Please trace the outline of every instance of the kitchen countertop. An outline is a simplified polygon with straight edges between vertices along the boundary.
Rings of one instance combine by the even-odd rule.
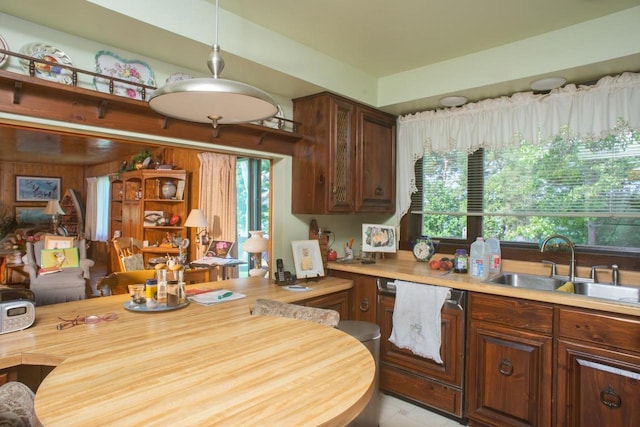
[[[373,391],[375,365],[371,354],[358,340],[339,330],[311,322],[279,317],[250,315],[250,307],[257,297],[293,302],[350,289],[354,284],[348,280],[329,277],[310,284],[312,291],[302,292],[287,291],[260,278],[248,278],[191,285],[187,288],[221,287],[245,294],[246,298],[205,306],[193,302],[178,310],[152,313],[131,312],[122,307],[130,296],[119,295],[45,306],[36,308],[37,321],[32,327],[0,336],[0,367],[28,364],[57,366],[45,379],[36,393],[35,406],[36,413],[43,425],[248,425],[344,425],[355,417],[365,406]],[[92,324],[83,324],[57,331],[58,317],[66,319],[115,312],[119,319]]]
[[[589,309],[600,310],[615,313],[640,316],[640,304],[612,301],[561,292],[553,292],[484,283],[480,280],[471,278],[468,274],[462,274],[432,270],[427,262],[417,262],[411,253],[407,251],[399,251],[394,258],[377,259],[375,264],[363,264],[357,261],[353,262],[329,262],[328,267],[331,270],[350,272],[377,277],[381,277],[447,287],[464,290],[545,302]],[[548,268],[538,263],[533,263],[503,260],[503,271],[548,275]],[[588,277],[588,270],[579,270],[581,277]],[[435,259],[445,256],[452,257],[452,255],[445,255],[435,254]],[[559,270],[563,267],[559,265]]]

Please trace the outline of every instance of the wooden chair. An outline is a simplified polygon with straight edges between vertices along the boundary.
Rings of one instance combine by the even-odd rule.
[[[155,278],[155,270],[134,270],[136,271],[120,272],[114,272],[107,276],[100,279],[97,284],[97,288],[102,296],[122,294],[129,293],[128,285],[135,284],[144,284],[146,280]]]
[[[113,245],[117,255],[121,272],[141,270],[145,269],[142,251],[142,242],[136,238],[128,237],[120,237],[112,240]]]
[[[311,321],[333,327],[337,326],[340,319],[340,315],[337,311],[330,309],[323,309],[319,308],[302,306],[294,304],[290,304],[272,300],[262,299],[257,299],[251,311],[252,315],[261,315],[285,317]]]

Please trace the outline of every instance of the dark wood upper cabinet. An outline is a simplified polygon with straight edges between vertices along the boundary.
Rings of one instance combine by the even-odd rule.
[[[292,213],[299,214],[380,213],[393,213],[395,209],[395,157],[396,117],[323,91],[323,93],[293,100],[294,108],[294,121],[302,123],[300,131],[304,138],[296,144],[293,162],[293,176]]]

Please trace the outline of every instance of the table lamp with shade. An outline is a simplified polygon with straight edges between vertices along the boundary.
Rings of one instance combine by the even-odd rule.
[[[264,238],[264,231],[249,231],[250,237],[243,243],[243,250],[250,254],[251,262],[250,264],[249,277],[264,277],[267,272],[262,266],[262,253],[268,250],[268,239]]]
[[[51,215],[52,233],[57,234],[59,219],[58,215],[62,215],[65,213],[59,204],[58,200],[53,199],[48,201],[46,206],[43,212],[43,214],[47,215]]]
[[[184,224],[187,227],[192,227],[196,228],[196,244],[197,258],[201,258],[201,248],[203,240],[200,235],[207,233],[209,224],[205,215],[203,211],[199,209],[192,209],[189,214]]]

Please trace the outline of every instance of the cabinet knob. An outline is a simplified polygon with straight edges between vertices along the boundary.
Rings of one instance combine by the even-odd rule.
[[[618,408],[622,405],[621,398],[615,391],[610,383],[604,390],[600,392],[600,399],[601,403],[610,408]]]
[[[363,298],[360,304],[359,308],[361,312],[368,312],[370,307],[370,306],[369,302],[367,298]]]
[[[379,185],[378,185],[375,190],[375,195],[379,196],[383,195],[383,190],[381,186]]]
[[[500,364],[499,367],[499,371],[502,375],[507,376],[511,376],[513,373],[513,368],[512,364],[509,359],[505,358]]]

